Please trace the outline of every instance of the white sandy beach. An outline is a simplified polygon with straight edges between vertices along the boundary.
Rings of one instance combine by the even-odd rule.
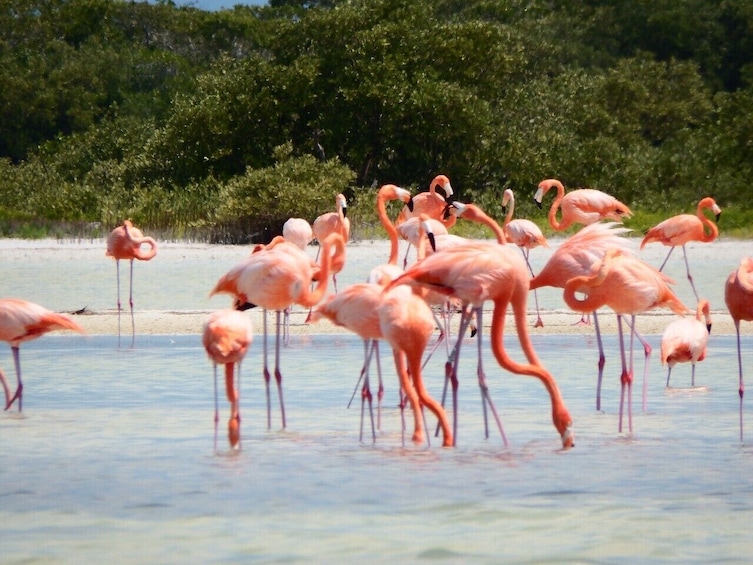
[[[53,310],[71,313],[82,310],[74,319],[91,334],[116,334],[118,330],[114,260],[104,257],[105,241],[86,241],[26,240],[0,239],[0,258],[4,267],[4,276],[0,282],[0,296],[24,298],[41,304]],[[160,244],[158,256],[149,263],[136,263],[134,273],[135,326],[138,334],[198,334],[208,312],[228,305],[228,297],[218,296],[209,299],[207,294],[216,280],[250,251],[247,247],[237,246],[166,242]],[[753,255],[753,244],[748,241],[719,239],[711,244],[688,244],[688,255],[695,281],[700,293],[709,297],[712,304],[713,332],[720,335],[735,334],[734,326],[723,302],[724,281],[744,255]],[[540,289],[538,293],[544,328],[533,328],[535,313],[533,295],[529,296],[528,308],[531,334],[593,334],[593,326],[575,324],[580,317],[568,310],[561,298],[561,289]],[[339,288],[364,280],[370,268],[384,260],[388,254],[388,241],[362,241],[348,243],[346,267],[338,277]],[[682,251],[677,249],[664,270],[677,281],[676,292],[689,307],[694,308],[694,297],[686,279]],[[304,323],[308,312],[297,306],[291,314],[291,334],[347,333],[325,320],[312,325]],[[654,310],[638,317],[637,326],[643,335],[660,334],[676,316],[668,310]],[[130,319],[128,311],[128,263],[122,263],[121,274],[123,315],[121,321],[123,331],[130,334]],[[530,253],[534,271],[541,268],[561,240],[553,237],[550,249],[540,248]],[[651,264],[659,265],[668,251],[662,245],[651,245],[641,251],[640,256]],[[616,318],[604,309],[599,318],[602,331],[608,333],[616,332]],[[262,327],[262,311],[253,309],[250,313],[258,330]],[[742,323],[743,333],[753,333],[753,324]],[[268,324],[274,324],[274,313],[268,313]],[[639,239],[634,238],[630,240],[638,250]],[[309,252],[314,257],[317,248],[311,245]],[[484,323],[489,324],[492,316],[486,315]],[[401,247],[401,259],[405,249],[404,243]]]

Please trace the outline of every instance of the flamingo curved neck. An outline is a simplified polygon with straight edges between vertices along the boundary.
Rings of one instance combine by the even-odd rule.
[[[377,198],[376,209],[380,222],[389,236],[390,244],[390,255],[387,263],[391,265],[397,265],[399,246],[398,234],[397,230],[387,214],[386,209],[386,196],[380,193]]]
[[[297,303],[305,307],[312,307],[322,300],[327,288],[327,279],[329,278],[332,261],[332,255],[331,250],[334,245],[336,255],[344,254],[345,242],[339,234],[332,234],[323,241],[321,253],[321,266],[317,286],[311,291],[305,290],[298,299]],[[303,288],[307,289],[307,285]]]
[[[718,236],[718,229],[714,222],[709,219],[702,211],[706,208],[711,209],[711,205],[705,205],[702,203],[698,205],[696,213],[697,216],[700,220],[703,226],[703,235],[700,241],[703,242],[710,242],[715,240]]]
[[[565,189],[561,182],[556,181],[553,185],[557,190],[557,195],[549,210],[548,219],[551,227],[558,231],[564,230],[571,225],[572,221],[567,221],[559,222],[557,219],[557,212],[565,196]]]

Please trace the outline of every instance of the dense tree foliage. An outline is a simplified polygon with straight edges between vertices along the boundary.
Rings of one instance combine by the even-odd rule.
[[[607,190],[636,209],[658,213],[690,210],[698,197],[711,193],[743,223],[751,206],[741,188],[753,170],[753,4],[748,0],[424,0],[270,1],[268,6],[208,12],[161,2],[154,4],[115,0],[0,0],[0,227],[4,234],[34,222],[44,226],[97,226],[106,231],[126,216],[148,228],[223,241],[269,238],[291,214],[312,218],[332,207],[333,194],[344,192],[355,201],[356,216],[373,223],[373,187],[389,181],[420,190],[439,172],[448,174],[463,200],[475,200],[496,215],[505,186],[528,196],[541,178],[558,177],[569,187],[586,186]],[[519,198],[521,214],[541,220],[527,198]]]

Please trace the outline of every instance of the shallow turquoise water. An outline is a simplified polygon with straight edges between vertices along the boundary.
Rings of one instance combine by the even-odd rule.
[[[606,338],[607,361],[602,414],[594,410],[596,347],[593,339],[581,336],[535,336],[535,348],[557,379],[574,420],[576,448],[563,453],[550,419],[548,397],[538,381],[502,372],[488,352],[485,361],[489,384],[511,445],[506,449],[497,435],[484,439],[475,368],[475,342],[467,341],[461,367],[458,447],[444,450],[434,437],[431,446],[402,446],[396,379],[389,355],[382,354],[386,389],[382,429],[375,444],[358,442],[359,407],[346,408],[360,366],[362,343],[353,336],[294,336],[282,362],[289,427],[282,432],[274,392],[272,430],[267,430],[259,342],[255,343],[242,369],[242,451],[230,452],[224,437],[228,403],[220,398],[220,441],[214,450],[212,370],[197,336],[138,336],[136,349],[117,349],[114,336],[46,336],[21,347],[25,386],[24,413],[0,413],[0,534],[3,563],[124,562],[137,563],[376,562],[521,563],[671,563],[747,562],[751,550],[749,526],[753,517],[753,446],[738,439],[737,367],[734,337],[712,335],[709,358],[698,366],[696,391],[689,391],[689,366],[677,366],[672,377],[677,390],[664,391],[665,371],[653,355],[647,413],[640,409],[640,376],[636,383],[634,435],[617,434],[618,374],[615,337]],[[433,396],[440,396],[443,359],[437,353],[427,366],[425,379]],[[12,369],[10,351],[0,348],[0,367]],[[514,342],[508,345],[515,359],[523,356]],[[753,438],[753,424],[747,424],[747,438]],[[648,336],[657,351],[659,336]]]

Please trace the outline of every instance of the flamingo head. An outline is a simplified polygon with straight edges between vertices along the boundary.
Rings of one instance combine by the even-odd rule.
[[[446,175],[441,174],[436,176],[432,182],[432,187],[441,189],[444,193],[444,197],[447,202],[452,202],[453,200],[454,192],[449,179]]]
[[[568,449],[574,447],[574,433],[572,429],[572,420],[569,413],[566,408],[563,406],[553,412],[553,420],[555,427],[560,434],[562,443],[563,449]]]
[[[347,216],[347,201],[344,195],[342,194],[338,194],[336,198],[337,203],[338,207],[342,210],[343,216]]]

